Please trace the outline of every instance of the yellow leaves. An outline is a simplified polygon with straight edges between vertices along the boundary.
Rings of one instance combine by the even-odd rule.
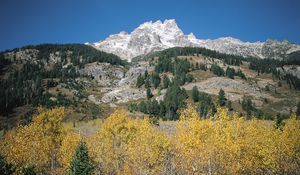
[[[154,128],[150,124],[148,120],[134,119],[129,118],[124,111],[117,111],[105,120],[105,121],[97,134],[88,139],[88,145],[93,156],[99,165],[100,171],[106,174],[161,174],[163,167],[163,162],[170,145],[168,138],[164,134],[160,133]]]
[[[33,117],[32,121],[29,125],[25,126],[19,126],[14,130],[10,131],[5,135],[1,144],[1,153],[7,157],[8,162],[12,163],[18,168],[27,167],[32,165],[36,166],[38,172],[43,172],[47,171],[52,170],[50,163],[54,161],[61,141],[64,136],[65,131],[62,126],[61,122],[64,116],[64,108],[57,108],[50,110],[45,110],[40,108],[38,115]]]
[[[276,129],[270,121],[252,119],[247,120],[234,114],[229,114],[226,109],[219,108],[215,114],[208,119],[201,119],[194,108],[189,107],[181,112],[180,119],[177,123],[175,134],[169,136],[161,132],[146,119],[133,119],[127,116],[125,111],[117,111],[103,121],[97,133],[86,138],[82,138],[70,128],[63,126],[62,121],[64,114],[63,108],[48,110],[39,109],[40,113],[33,118],[33,122],[26,126],[21,126],[6,133],[0,144],[0,153],[6,156],[8,162],[13,164],[19,168],[32,165],[36,166],[39,173],[65,174],[80,139],[86,139],[90,155],[94,160],[97,174],[297,174],[300,169],[300,121],[294,116],[285,121],[283,127]],[[56,165],[55,169],[51,168],[54,160]]]
[[[300,164],[300,120],[297,120],[295,114],[291,114],[293,115],[286,121],[282,131],[279,136],[278,142],[278,146],[276,150],[277,166],[280,171],[281,174],[293,174],[294,172],[298,172],[299,174]],[[283,162],[286,164],[282,165],[282,163]]]
[[[283,131],[279,129],[275,129],[269,121],[255,120],[257,119],[249,120],[239,117],[235,114],[229,115],[227,109],[218,108],[217,113],[208,120],[200,120],[194,109],[185,109],[182,113],[181,119],[178,123],[177,128],[177,132],[173,140],[175,148],[175,159],[177,171],[183,174],[205,174],[209,172],[213,174],[261,174],[272,173],[276,174],[280,172],[288,173],[292,174],[299,170],[300,150],[300,122],[294,117],[286,121]],[[285,167],[290,167],[288,171]]]
[[[79,134],[74,132],[68,132],[63,139],[58,153],[58,161],[60,162],[62,169],[63,172],[67,172],[66,171],[69,167],[70,163],[72,159],[73,154],[74,154],[77,147],[79,143],[81,138]]]
[[[271,126],[271,124],[261,120],[253,119],[245,122],[244,131],[244,136],[241,143],[243,153],[241,157],[243,167],[245,172],[258,172],[264,174],[268,172],[271,172],[275,170],[276,163],[274,159],[274,154],[276,149],[276,145],[275,141],[277,140],[277,136],[276,129]]]
[[[91,156],[95,158],[95,160],[99,163],[101,167],[106,167],[103,170],[105,174],[115,173],[118,169],[119,171],[123,165],[125,154],[125,146],[128,142],[129,139],[133,137],[134,133],[135,133],[136,127],[133,122],[130,118],[126,116],[125,111],[117,111],[106,119],[99,131],[98,130],[97,134],[89,138],[87,142],[91,153]]]
[[[157,131],[151,126],[149,121],[145,120],[135,120],[135,124],[137,127],[136,135],[130,140],[126,146],[126,162],[130,168],[136,172],[136,174],[162,174],[164,165],[164,161],[170,148],[170,144],[169,140],[166,135]]]

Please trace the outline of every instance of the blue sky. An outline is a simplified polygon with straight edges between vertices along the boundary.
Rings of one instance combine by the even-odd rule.
[[[0,5],[0,19],[1,23],[0,30],[0,51],[30,44],[51,43],[80,43],[97,41],[105,38],[110,34],[117,33],[124,30],[130,32],[140,24],[146,21],[151,21],[169,19],[176,19],[178,25],[186,34],[193,32],[197,38],[216,38],[224,36],[230,36],[238,38],[244,41],[263,41],[269,38],[281,40],[286,39],[295,43],[300,43],[300,0],[184,0],[180,1],[172,0],[150,0],[146,1],[142,0],[1,0]]]

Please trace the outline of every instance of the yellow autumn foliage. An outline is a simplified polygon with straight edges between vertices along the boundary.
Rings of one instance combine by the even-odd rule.
[[[98,132],[93,136],[88,139],[89,150],[97,163],[98,171],[104,174],[161,174],[164,166],[164,159],[170,146],[168,138],[162,133],[160,133],[153,128],[148,120],[136,119],[129,118],[124,111],[117,111],[106,119]]]
[[[7,161],[15,166],[18,172],[24,167],[34,166],[37,172],[42,173],[50,172],[54,174],[60,173],[65,174],[66,173],[58,169],[66,169],[77,145],[79,138],[70,128],[64,127],[62,121],[64,117],[64,108],[56,108],[49,110],[38,108],[38,115],[32,117],[32,122],[29,124],[24,126],[20,126],[12,130],[7,132],[1,141],[0,148],[0,153],[6,157]]]
[[[234,114],[230,115],[226,109],[219,108],[216,114],[205,120],[201,120],[195,110],[191,107],[186,109],[182,112],[181,119],[178,123],[177,132],[174,138],[176,172],[180,174],[295,174],[299,173],[300,154],[300,122],[294,117],[288,120],[282,129],[276,129],[269,121],[257,120],[258,119],[247,120]]]
[[[164,170],[164,166],[166,165],[166,159],[170,150],[170,141],[164,133],[159,132],[154,128],[151,125],[148,119],[143,120],[137,120],[133,123],[137,128],[135,135],[132,139],[131,138],[126,146],[126,159],[125,163],[131,170],[132,174],[143,174],[154,175],[163,174]]]
[[[48,171],[52,170],[54,165],[53,165],[57,155],[57,151],[64,131],[61,122],[64,116],[64,108],[59,108],[51,110],[44,110],[39,107],[39,114],[32,118],[32,122],[28,125],[18,127],[14,130],[10,131],[5,135],[1,144],[1,153],[7,157],[7,161],[11,163],[17,167],[27,167],[33,165],[37,167],[39,172]]]
[[[58,162],[60,163],[61,167],[59,172],[61,172],[61,174],[65,174],[63,173],[66,172],[70,165],[70,163],[77,147],[81,139],[81,138],[80,134],[73,132],[71,132],[71,130],[68,131],[64,137],[64,139],[62,140],[60,148],[58,154]]]
[[[180,120],[176,122],[176,133],[165,133],[150,123],[148,118],[142,119],[134,119],[126,115],[126,111],[118,110],[112,114],[99,125],[99,131],[92,135],[82,136],[62,122],[64,115],[64,108],[57,108],[49,110],[39,109],[39,114],[33,117],[32,122],[25,126],[20,126],[6,133],[0,142],[0,154],[5,156],[8,162],[16,166],[19,172],[22,167],[35,166],[39,174],[66,174],[78,143],[83,138],[87,143],[90,157],[94,160],[95,174],[127,174],[131,175],[194,174],[299,174],[300,170],[300,122],[293,114],[281,127],[277,128],[274,122],[254,119],[248,120],[219,107],[215,114],[207,119],[201,119],[195,109],[190,106],[181,111]]]

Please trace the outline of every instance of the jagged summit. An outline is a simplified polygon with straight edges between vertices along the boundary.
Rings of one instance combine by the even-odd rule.
[[[193,46],[193,42],[196,42],[196,37],[192,34],[188,35],[184,35],[183,31],[179,28],[174,18],[169,20],[164,20],[163,22],[159,20],[155,22],[150,21],[142,24],[134,30],[129,34],[125,32],[121,32],[117,34],[111,35],[104,40],[91,44],[97,49],[116,54],[122,58],[131,61],[131,58],[151,52],[160,50],[172,47],[181,46]]]
[[[300,45],[292,44],[287,41],[268,40],[265,42],[244,42],[238,39],[231,37],[223,37],[215,39],[197,39],[193,33],[186,35],[183,32],[178,26],[175,19],[167,19],[163,21],[159,20],[154,22],[150,21],[142,24],[135,29],[130,33],[123,31],[117,34],[110,35],[105,40],[90,44],[97,49],[118,55],[123,59],[130,61],[134,57],[146,54],[151,52],[173,47],[182,47],[186,46],[199,47],[203,47],[224,53],[245,56],[253,56],[261,58],[267,58],[272,57],[278,59],[283,59],[288,54],[300,50]]]

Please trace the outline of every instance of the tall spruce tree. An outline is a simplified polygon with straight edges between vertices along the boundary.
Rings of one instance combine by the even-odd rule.
[[[188,96],[184,88],[180,88],[180,87],[178,84],[174,83],[172,83],[168,88],[165,95],[164,100],[165,107],[166,111],[166,118],[164,118],[170,120],[174,120],[178,119],[178,112],[177,110],[186,106],[186,102],[185,101],[188,97]]]
[[[226,105],[229,111],[232,111],[233,110],[232,106],[232,102],[230,100],[226,103],[228,104]]]
[[[255,109],[253,105],[252,100],[248,97],[244,97],[241,104],[242,105],[242,109],[246,111],[248,116],[249,117]]]
[[[300,100],[297,105],[297,109],[296,114],[299,118],[300,116]]]
[[[199,92],[197,87],[195,85],[192,90],[192,98],[194,102],[198,102],[199,100]]]
[[[145,82],[144,83],[144,79],[142,75],[140,73],[139,76],[137,78],[136,87],[140,88]]]
[[[159,74],[155,72],[151,75],[151,83],[152,83],[154,88],[156,89],[160,84],[161,79],[160,78]]]
[[[218,97],[218,103],[220,106],[224,106],[226,103],[225,93],[223,89],[220,89]]]
[[[88,153],[88,149],[85,142],[81,141],[80,141],[70,164],[70,168],[69,173],[71,175],[88,175],[92,174],[93,170],[93,166],[89,156]]]
[[[235,74],[235,70],[233,68],[227,67],[226,72],[225,71],[226,76],[232,79],[234,79]]]
[[[167,75],[164,75],[163,78],[163,87],[164,89],[168,88],[168,87],[170,83],[170,81]]]
[[[150,88],[148,86],[146,92],[147,96],[148,100],[149,99],[153,97],[153,95]]]
[[[0,174],[3,175],[10,175],[14,174],[15,170],[15,169],[11,164],[7,163],[5,157],[4,157],[0,155]]]

